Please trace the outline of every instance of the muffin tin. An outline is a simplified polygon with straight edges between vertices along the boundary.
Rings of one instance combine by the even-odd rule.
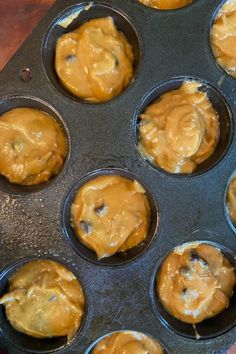
[[[4,293],[7,278],[26,259],[39,258],[52,258],[67,265],[81,282],[86,296],[87,310],[83,326],[72,342],[67,347],[64,341],[49,340],[46,347],[28,337],[16,341],[6,321],[3,308],[0,313],[1,341],[10,354],[30,353],[59,353],[84,354],[95,340],[111,332],[123,330],[132,330],[145,333],[160,341],[167,353],[196,354],[226,353],[236,339],[235,314],[228,325],[223,326],[215,322],[216,330],[208,330],[209,335],[197,340],[193,335],[187,336],[182,327],[178,329],[168,326],[158,308],[153,292],[153,281],[159,264],[174,247],[186,241],[202,240],[215,243],[230,251],[230,258],[235,266],[236,242],[235,230],[229,226],[225,213],[225,192],[228,180],[235,169],[236,139],[234,127],[236,116],[236,81],[217,66],[211,51],[210,42],[210,29],[216,11],[224,1],[216,0],[198,0],[179,10],[160,11],[146,7],[135,0],[116,0],[81,2],[72,0],[62,1],[58,0],[31,35],[1,73],[0,104],[0,114],[14,107],[24,105],[45,109],[61,122],[68,136],[70,151],[64,167],[59,175],[46,184],[35,187],[23,187],[10,184],[4,178],[0,178],[0,233],[0,247],[1,260],[0,293]],[[67,235],[70,191],[74,191],[85,179],[105,172],[137,178],[147,189],[153,212],[152,234],[148,246],[142,245],[143,250],[120,263],[114,258],[99,264],[69,241]],[[192,175],[178,176],[167,173],[151,165],[141,156],[137,147],[137,129],[138,116],[145,106],[167,90],[178,87],[184,78],[196,78],[202,81],[215,108],[219,110],[221,125],[221,140],[213,158]],[[135,61],[135,76],[133,82],[117,97],[106,103],[90,104],[76,98],[65,92],[58,83],[53,66],[53,50],[57,38],[60,34],[74,29],[87,20],[111,14],[117,25],[134,47]],[[75,18],[67,28],[60,26],[67,15]],[[236,299],[234,295],[230,309],[234,315]]]

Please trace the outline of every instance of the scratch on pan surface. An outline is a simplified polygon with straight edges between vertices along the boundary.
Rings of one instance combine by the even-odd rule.
[[[221,76],[217,83],[218,86],[221,87],[224,81],[226,76],[225,75],[221,75]]]
[[[193,324],[193,328],[195,333],[195,336],[197,340],[201,338],[201,337],[197,331],[196,326],[197,325]]]
[[[58,25],[64,28],[67,28],[79,15],[83,10],[87,11],[93,6],[93,2],[90,2],[89,4],[82,8],[74,12],[70,15],[63,19],[58,22]]]
[[[115,322],[115,321],[118,317],[121,312],[122,308],[123,310],[124,305],[123,305],[119,307],[118,310],[114,316],[111,322],[111,324]]]

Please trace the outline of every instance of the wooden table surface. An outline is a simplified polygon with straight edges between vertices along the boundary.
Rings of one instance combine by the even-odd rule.
[[[55,1],[56,0],[0,0],[0,67],[0,71],[14,54],[28,36],[29,36],[33,29],[40,20],[45,12],[46,12]],[[236,354],[236,342],[235,345],[229,350],[227,354]]]
[[[5,65],[15,52],[21,45],[28,36],[29,36],[33,29],[42,17],[49,7],[53,4],[55,0],[0,0],[0,68],[0,72]]]

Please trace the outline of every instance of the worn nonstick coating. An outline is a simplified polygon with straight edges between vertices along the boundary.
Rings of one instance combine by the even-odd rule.
[[[236,253],[236,240],[234,231],[229,225],[224,212],[224,195],[228,180],[235,168],[235,157],[236,151],[234,126],[236,117],[236,81],[224,72],[215,62],[210,46],[209,33],[215,11],[223,1],[217,0],[197,0],[187,7],[173,11],[160,11],[148,8],[134,0],[107,0],[105,8],[113,6],[120,20],[118,24],[135,47],[137,67],[135,81],[121,94],[111,101],[100,104],[89,104],[75,98],[60,89],[53,73],[52,62],[52,51],[46,49],[48,34],[66,8],[82,5],[76,0],[58,0],[50,10],[28,40],[24,44],[1,73],[0,108],[5,104],[7,97],[18,95],[36,97],[55,109],[69,133],[71,148],[69,159],[61,173],[48,184],[32,191],[18,186],[15,191],[5,183],[0,182],[0,255],[0,267],[4,268],[8,263],[17,262],[20,257],[44,257],[55,256],[62,261],[69,262],[83,284],[87,297],[88,312],[83,329],[71,346],[57,353],[83,354],[94,340],[113,331],[125,329],[140,331],[159,339],[168,353],[195,354],[225,353],[236,340],[236,327],[217,337],[202,340],[188,339],[165,327],[154,310],[150,292],[155,266],[173,247],[189,239],[213,241]],[[72,187],[78,183],[83,176],[92,171],[110,167],[126,169],[135,175],[151,192],[158,206],[160,221],[157,233],[147,250],[137,258],[127,264],[110,266],[96,265],[77,254],[63,234],[62,223],[62,213],[65,199]],[[228,140],[218,160],[195,176],[177,176],[168,174],[146,162],[137,150],[136,131],[137,112],[144,99],[148,103],[155,99],[155,89],[166,83],[175,82],[184,77],[198,78],[218,92],[220,98],[215,104],[225,103],[224,108],[229,114],[226,126]],[[20,72],[25,68],[30,68],[32,79],[26,82],[21,79]],[[84,22],[94,17],[93,6],[89,10],[81,13]],[[11,344],[7,344],[10,354],[25,353]],[[81,23],[80,16],[70,25],[74,28]],[[100,14],[106,15],[103,5]],[[101,2],[96,1],[97,9]],[[11,108],[10,100],[7,109]]]

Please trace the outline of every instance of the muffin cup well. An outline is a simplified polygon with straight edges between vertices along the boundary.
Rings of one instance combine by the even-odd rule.
[[[125,332],[131,332],[140,333],[152,338],[153,339],[159,343],[163,349],[165,354],[169,354],[168,353],[165,349],[163,345],[161,344],[159,340],[154,338],[148,334],[139,332],[140,331],[130,330],[116,330],[118,331],[111,332],[104,335],[96,339],[88,348],[85,352],[84,354],[92,354],[92,351],[99,342],[105,338],[116,333]]]
[[[236,177],[236,171],[235,169],[229,178],[227,182],[227,183],[224,195],[224,208],[225,216],[229,225],[233,231],[235,234],[236,232],[236,225],[232,219],[229,213],[229,211],[227,205],[227,195],[229,187],[230,184],[234,177]]]
[[[180,11],[184,9],[189,8],[195,3],[198,1],[196,0],[192,0],[192,3],[186,5],[175,9],[158,9],[148,5],[146,5],[142,3],[138,0],[131,0],[137,3],[141,6],[149,9],[153,11],[166,13],[166,12],[169,13],[169,12],[174,13],[177,11]]]
[[[63,233],[76,252],[85,259],[95,264],[114,266],[125,264],[135,259],[145,252],[151,243],[156,234],[159,223],[159,219],[158,208],[156,202],[148,188],[145,185],[137,176],[125,170],[116,168],[104,168],[92,172],[83,177],[69,192],[65,200],[62,212],[62,221]],[[94,252],[81,243],[72,226],[71,225],[71,207],[76,194],[80,187],[91,180],[99,176],[108,176],[106,175],[117,176],[121,176],[133,180],[137,180],[145,190],[150,208],[150,224],[147,237],[142,243],[124,252],[115,253],[115,255],[98,260],[95,252]]]
[[[139,128],[140,116],[148,106],[158,99],[163,94],[179,88],[184,81],[198,81],[203,85],[198,89],[201,91],[206,92],[208,97],[219,117],[220,136],[214,153],[206,160],[199,164],[193,173],[189,174],[177,174],[168,172],[153,163],[147,158],[141,155],[141,158],[150,165],[150,166],[158,171],[168,175],[179,177],[188,177],[197,176],[208,171],[214,167],[223,159],[229,148],[233,137],[234,125],[232,117],[232,113],[228,103],[222,94],[215,87],[201,79],[198,78],[184,77],[177,77],[156,86],[149,91],[142,99],[135,112],[132,127],[134,139],[137,148],[138,150],[139,138]]]
[[[157,284],[156,280],[161,266],[163,262],[166,258],[174,249],[172,249],[164,258],[160,260],[156,266],[153,274],[151,280],[150,296],[152,305],[155,313],[164,326],[171,330],[180,335],[191,339],[200,340],[213,338],[217,336],[221,335],[229,330],[236,325],[236,284],[234,287],[234,291],[232,296],[230,299],[230,303],[229,307],[224,310],[217,315],[211,318],[205,320],[199,323],[194,326],[190,324],[182,322],[174,317],[169,313],[165,309],[158,298],[156,288],[157,288]],[[221,250],[223,254],[228,260],[234,268],[236,273],[236,257],[234,253],[229,249],[224,246],[211,241],[195,240],[196,241],[185,242],[188,243],[199,243],[208,244]]]
[[[47,113],[59,123],[65,135],[67,142],[67,157],[61,169],[58,174],[50,178],[47,182],[36,185],[29,186],[12,183],[5,178],[4,176],[0,175],[0,190],[12,194],[20,195],[24,194],[40,191],[53,183],[62,172],[67,164],[70,156],[70,138],[68,130],[62,118],[58,112],[50,105],[42,100],[38,98],[30,96],[22,96],[17,95],[13,96],[8,96],[0,98],[0,115],[1,115],[15,108],[21,108],[19,107],[27,108],[31,108],[38,109]]]
[[[133,82],[137,75],[142,56],[142,47],[141,40],[134,26],[128,16],[120,10],[108,4],[95,1],[93,2],[85,2],[69,7],[58,15],[51,24],[48,29],[45,37],[43,41],[42,52],[42,59],[45,72],[48,79],[53,86],[66,97],[78,102],[89,104],[101,104],[99,103],[92,103],[75,96],[64,88],[60,82],[54,67],[55,57],[55,50],[57,41],[60,36],[66,33],[74,31],[82,25],[90,20],[109,16],[113,18],[115,24],[118,30],[122,32],[132,47],[134,56],[134,76],[129,85]],[[113,100],[127,90],[129,86],[117,96],[112,99]]]
[[[211,40],[211,34],[212,28],[214,24],[216,18],[220,10],[225,4],[228,0],[224,0],[215,5],[217,6],[216,7],[213,12],[211,16],[211,18],[209,22],[209,39],[208,48],[207,48],[211,61],[219,70],[222,74],[222,78],[227,77],[231,79],[232,80],[236,80],[236,78],[235,78],[231,75],[218,63],[213,51]]]
[[[67,342],[67,337],[57,337],[41,339],[38,339],[22,333],[14,329],[11,325],[7,318],[5,313],[5,309],[3,305],[0,306],[0,323],[1,333],[6,342],[10,344],[12,347],[27,353],[33,353],[38,354],[45,353],[45,354],[58,352],[62,354],[68,351],[64,351],[75,342],[79,337],[82,331],[86,321],[87,313],[86,293],[83,285],[77,277],[81,285],[85,299],[85,310],[83,319],[79,328],[77,332],[70,342]],[[52,257],[50,254],[49,256],[39,257],[32,258],[32,257],[20,259],[1,270],[0,277],[0,292],[1,296],[8,291],[8,279],[18,270],[24,265],[29,262],[35,260],[40,259],[44,259],[51,260],[57,262],[61,264],[67,268],[76,276],[76,272],[71,266],[69,262],[61,261],[59,257]]]

